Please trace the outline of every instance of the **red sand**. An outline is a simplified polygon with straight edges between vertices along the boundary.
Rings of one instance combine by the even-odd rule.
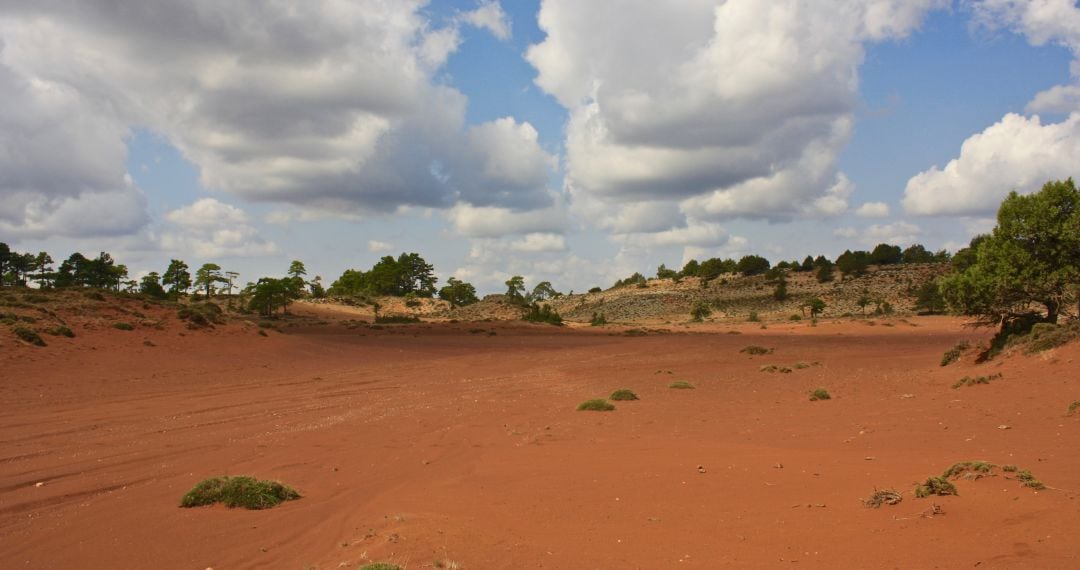
[[[413,570],[452,560],[466,568],[1079,568],[1080,418],[1063,416],[1069,403],[1080,398],[1079,345],[977,365],[970,358],[942,369],[940,355],[960,339],[987,337],[944,317],[870,326],[857,322],[739,327],[743,334],[683,332],[627,338],[607,330],[483,324],[406,325],[377,330],[323,326],[261,336],[237,326],[206,332],[152,331],[153,348],[137,333],[87,331],[75,339],[51,339],[49,348],[9,347],[0,355],[0,565],[4,568],[335,568],[388,559]],[[224,474],[277,478],[296,487],[305,497],[266,511],[176,507],[181,495],[202,478]],[[961,496],[914,499],[912,485],[962,459],[1026,467],[1053,489],[1036,492],[1002,476],[956,482]],[[575,412],[578,402],[630,387],[642,397],[609,413]],[[906,491],[901,505],[871,509],[861,503],[878,486]],[[992,384],[950,389],[962,375],[1002,373]],[[759,372],[764,364],[790,365],[800,361],[821,363],[789,374]],[[776,348],[772,355],[750,357],[738,351],[750,343]],[[834,399],[811,403],[806,394],[816,387],[827,387]],[[696,390],[668,390],[672,380],[690,380]],[[928,517],[935,503],[944,513]]]

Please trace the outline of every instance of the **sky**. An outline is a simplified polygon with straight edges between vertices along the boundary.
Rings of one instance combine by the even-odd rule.
[[[774,262],[888,243],[954,251],[993,226],[997,204],[1011,191],[1030,193],[1047,181],[1080,175],[1080,7],[1069,0],[623,0],[315,0],[304,2],[245,0],[0,0],[0,240],[18,251],[49,251],[58,262],[76,250],[88,255],[107,250],[137,278],[183,258],[193,269],[208,261],[241,273],[241,282],[282,275],[296,258],[328,285],[347,268],[367,269],[382,256],[418,251],[443,280],[452,276],[475,284],[481,293],[499,292],[512,274],[576,291],[695,259],[761,254]]]

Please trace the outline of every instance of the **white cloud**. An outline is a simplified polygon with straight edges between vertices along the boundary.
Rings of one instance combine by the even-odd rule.
[[[861,205],[855,212],[856,216],[871,218],[882,218],[890,216],[890,209],[888,204],[883,202],[868,202]]]
[[[1059,85],[1038,93],[1026,107],[1026,113],[1042,113],[1065,114],[1073,112],[1080,112],[1080,85]]]
[[[495,237],[514,234],[547,233],[564,233],[568,223],[565,211],[559,206],[539,210],[516,212],[509,209],[496,207],[477,207],[464,204],[459,204],[448,210],[447,215],[457,233],[469,237]]]
[[[1001,121],[970,137],[962,145],[959,157],[952,160],[942,170],[936,166],[915,176],[908,181],[902,203],[907,213],[921,215],[991,215],[1010,191],[1028,193],[1037,190],[1046,182],[1077,175],[1077,159],[1080,155],[1080,111],[1060,123],[1042,124],[1038,115],[1029,118],[1009,113]]]
[[[530,233],[520,239],[514,241],[509,244],[509,250],[516,252],[558,252],[566,250],[565,238],[561,235],[548,233]]]
[[[486,29],[497,38],[503,40],[509,39],[511,35],[511,21],[497,0],[489,0],[480,3],[478,8],[461,14],[460,20],[478,28]]]
[[[161,233],[160,240],[161,247],[165,250],[180,253],[193,253],[204,258],[218,258],[269,255],[277,252],[277,246],[263,238],[249,222],[247,215],[237,207],[223,203],[213,198],[202,198],[192,204],[167,213],[164,218],[175,227]]]
[[[794,0],[660,3],[643,1],[610,3],[545,0],[538,21],[548,38],[528,50],[527,58],[538,70],[537,84],[570,111],[566,140],[568,184],[578,192],[612,204],[665,201],[680,203],[684,214],[698,218],[764,217],[778,219],[806,215],[833,215],[847,211],[847,190],[836,168],[837,156],[850,137],[858,79],[856,71],[864,56],[864,43],[902,37],[916,27],[925,11],[946,4],[939,0],[805,2]]]
[[[388,243],[376,240],[369,240],[367,248],[369,252],[374,253],[385,253],[389,252],[393,250],[393,246]]]
[[[728,234],[720,225],[710,222],[702,222],[695,220],[690,220],[687,226],[658,232],[615,235],[613,238],[616,242],[637,247],[692,246],[703,248],[713,248],[722,246],[728,242],[729,238]]]
[[[446,208],[461,200],[518,209],[549,205],[546,185],[551,156],[539,149],[532,126],[507,119],[469,129],[465,122],[466,98],[439,78],[440,69],[461,44],[459,25],[480,26],[503,38],[510,37],[510,22],[497,2],[485,2],[444,28],[432,29],[421,1],[321,0],[299,11],[288,3],[221,3],[214,0],[144,0],[137,9],[120,8],[110,0],[86,0],[79,2],[38,2],[0,7],[0,167],[0,193],[7,203],[0,216],[10,227],[30,227],[30,212],[10,204],[41,204],[124,191],[126,141],[134,126],[157,132],[199,168],[202,186],[253,200],[282,202],[339,214],[393,213],[408,206]]]
[[[853,241],[859,246],[869,248],[881,243],[886,243],[905,247],[916,242],[923,231],[919,226],[903,221],[899,221],[889,224],[876,224],[860,229],[849,227],[838,228],[833,232],[834,236],[847,240]],[[857,246],[853,246],[848,249],[853,249]]]

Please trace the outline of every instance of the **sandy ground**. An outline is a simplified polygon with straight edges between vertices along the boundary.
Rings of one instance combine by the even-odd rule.
[[[413,570],[455,561],[462,568],[1079,568],[1080,419],[1063,415],[1069,403],[1080,398],[1080,345],[977,365],[970,358],[942,369],[940,355],[960,339],[986,337],[945,317],[909,321],[802,324],[722,327],[631,337],[600,329],[481,323],[346,328],[333,323],[258,335],[253,327],[180,334],[179,327],[137,336],[106,329],[54,340],[47,349],[7,346],[0,357],[0,568],[352,568],[372,560],[391,560]],[[177,507],[181,495],[202,478],[224,474],[277,478],[296,487],[305,497],[267,511]],[[956,482],[961,496],[914,499],[912,485],[958,461],[974,459],[1026,467],[1052,488],[1038,493],[1002,476]],[[609,413],[574,411],[578,402],[630,387],[642,397]],[[860,503],[877,487],[906,491],[900,505],[871,510]],[[1004,376],[988,385],[950,389],[962,375],[1000,373]],[[763,364],[790,365],[800,361],[818,365],[786,374],[759,372]],[[739,351],[749,343],[775,348],[773,355],[751,357]],[[816,387],[827,387],[834,399],[811,403],[806,394]],[[669,390],[672,380],[688,380],[695,390]]]

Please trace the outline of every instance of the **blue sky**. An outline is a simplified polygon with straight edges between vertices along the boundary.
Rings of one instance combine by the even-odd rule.
[[[493,293],[512,274],[577,290],[686,260],[759,254],[776,261],[889,243],[955,249],[991,226],[996,206],[1007,191],[1032,192],[1048,179],[1074,176],[1080,153],[1080,7],[1066,0],[1016,0],[811,2],[754,0],[608,3],[555,0],[305,3],[303,13],[231,3],[152,1],[133,11],[101,0],[71,6],[0,8],[0,97],[9,102],[0,122],[0,239],[21,251],[49,250],[58,261],[73,251],[109,251],[137,275],[164,269],[171,257],[196,265],[211,261],[242,273],[242,281],[281,273],[297,258],[328,283],[347,268],[367,268],[381,256],[415,250],[433,263],[442,279],[455,275]]]

